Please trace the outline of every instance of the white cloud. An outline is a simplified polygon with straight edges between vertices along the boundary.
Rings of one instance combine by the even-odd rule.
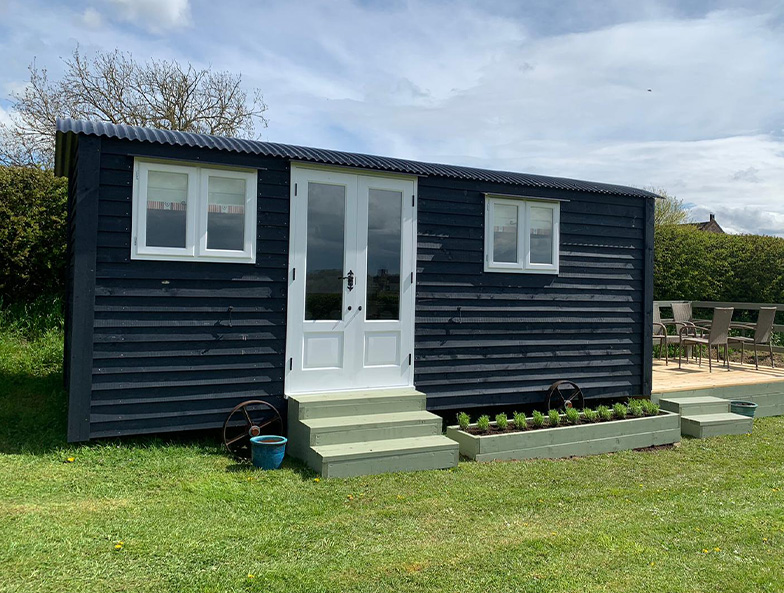
[[[109,14],[112,18],[126,21],[140,26],[153,33],[161,33],[168,30],[181,28],[191,24],[191,13],[189,0],[107,0],[108,4],[113,7],[115,11],[109,10]]]
[[[90,29],[96,29],[103,24],[103,20],[100,13],[95,9],[91,7],[87,7],[81,16],[81,21],[84,25],[86,27]]]

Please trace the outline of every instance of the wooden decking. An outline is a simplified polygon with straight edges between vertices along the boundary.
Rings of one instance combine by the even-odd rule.
[[[748,364],[742,365],[737,362],[731,363],[730,372],[723,367],[714,366],[712,374],[709,372],[706,359],[700,367],[695,363],[684,363],[679,370],[677,359],[666,366],[664,361],[654,360],[653,365],[653,393],[662,393],[695,389],[709,389],[717,387],[728,387],[784,381],[784,368],[773,369],[768,366],[760,365],[759,370],[755,370],[754,366]]]

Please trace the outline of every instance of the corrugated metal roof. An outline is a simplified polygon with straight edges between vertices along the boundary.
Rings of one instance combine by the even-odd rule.
[[[423,162],[323,149],[200,134],[90,121],[57,118],[57,132],[81,134],[180,146],[199,147],[318,163],[370,169],[417,175],[511,184],[524,187],[569,190],[637,197],[658,197],[651,193],[640,189],[618,185],[554,177]]]

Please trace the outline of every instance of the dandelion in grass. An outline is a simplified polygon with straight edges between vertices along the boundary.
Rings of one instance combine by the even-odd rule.
[[[317,483],[320,482],[320,478],[319,477],[315,477],[313,481]]]
[[[248,573],[247,578],[250,579],[254,579],[255,577],[255,575],[251,573]]]

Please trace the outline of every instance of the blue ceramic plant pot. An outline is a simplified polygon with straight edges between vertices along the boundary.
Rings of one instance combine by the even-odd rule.
[[[730,411],[733,413],[742,415],[753,418],[758,404],[749,401],[733,400],[730,403]]]
[[[276,435],[262,435],[250,438],[251,444],[252,463],[255,467],[266,470],[279,469],[284,458],[287,439],[284,437]]]

